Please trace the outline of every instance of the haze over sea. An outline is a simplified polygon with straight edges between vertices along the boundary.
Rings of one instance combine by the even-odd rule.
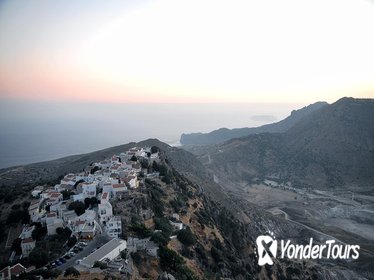
[[[224,104],[220,103],[210,104],[125,104],[40,101],[17,101],[8,99],[0,102],[0,168],[54,159],[70,155],[89,152],[134,141],[139,141],[150,138],[157,138],[171,145],[178,145],[181,133],[200,132],[207,132],[222,127],[232,128],[257,126],[283,119],[294,109],[298,109],[308,104],[282,104],[260,103]]]

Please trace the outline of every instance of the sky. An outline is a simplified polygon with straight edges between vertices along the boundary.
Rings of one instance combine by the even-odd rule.
[[[220,128],[252,127],[281,120],[289,115],[291,111],[318,101],[334,102],[344,96],[374,98],[374,0],[304,0],[186,1],[164,0],[157,1],[91,0],[67,0],[61,1],[39,0],[0,0],[0,168],[15,165],[53,159],[68,155],[88,152],[133,141],[140,141],[152,137],[171,144],[177,144],[182,133],[207,132]]]
[[[163,0],[159,1],[69,0],[64,1],[30,0],[4,1],[0,2],[0,100],[75,102],[136,103],[250,103],[259,102],[298,103],[307,104],[321,100],[333,102],[343,96],[364,97],[374,98],[374,2],[369,0],[324,0],[304,1],[300,0],[228,1],[181,1]]]

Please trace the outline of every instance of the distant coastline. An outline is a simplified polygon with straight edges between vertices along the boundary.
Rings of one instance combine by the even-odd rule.
[[[149,138],[156,138],[172,146],[180,146],[179,140],[182,133],[201,132],[209,132],[220,127],[241,127],[262,125],[257,121],[250,120],[252,116],[262,114],[272,114],[278,119],[284,118],[293,110],[300,107],[295,104],[237,104],[217,104],[159,104],[107,104],[101,105],[95,104],[55,103],[34,103],[28,106],[23,102],[7,101],[0,103],[2,118],[0,118],[0,168],[15,166],[55,159],[71,155],[86,153],[125,143],[140,141]],[[25,114],[19,115],[20,110]]]
[[[71,153],[67,152],[65,153],[61,152],[51,153],[50,155],[42,154],[35,155],[26,157],[0,158],[0,169],[10,168],[11,167],[36,163],[59,159],[65,157],[81,154],[89,153],[94,152],[98,150],[104,149],[110,146],[105,146],[106,147],[97,146],[99,147],[88,150],[82,150],[77,152]],[[179,140],[168,140],[170,141],[165,140],[164,142],[171,146],[178,147],[182,145]],[[123,144],[128,142],[124,141],[123,143],[119,143],[118,145]],[[117,146],[114,143],[112,146]],[[140,141],[145,139],[139,139]],[[127,141],[130,142],[132,141]]]

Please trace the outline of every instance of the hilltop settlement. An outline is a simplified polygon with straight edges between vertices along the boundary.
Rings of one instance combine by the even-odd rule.
[[[157,146],[141,148],[133,148],[104,160],[92,163],[79,173],[66,174],[55,186],[37,186],[32,190],[27,210],[29,216],[25,218],[28,222],[18,229],[20,234],[13,241],[11,234],[17,230],[10,231],[7,242],[12,251],[8,265],[0,270],[0,279],[12,279],[16,277],[27,279],[43,279],[43,277],[56,277],[62,272],[61,276],[94,274],[103,275],[112,275],[121,278],[137,278],[134,266],[141,253],[151,259],[158,259],[159,243],[165,243],[165,238],[172,239],[186,227],[179,219],[179,214],[171,212],[165,215],[161,201],[157,200],[160,184],[171,183]],[[160,214],[164,217],[153,219],[156,213]],[[169,280],[174,276],[166,274]],[[147,201],[149,195],[154,198]],[[30,274],[35,278],[26,278]]]

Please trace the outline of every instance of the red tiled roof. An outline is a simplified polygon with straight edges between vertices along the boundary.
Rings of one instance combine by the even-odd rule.
[[[0,271],[0,276],[3,272],[4,274],[4,278],[6,278],[10,277],[10,266],[8,266],[6,267],[1,270]]]
[[[107,191],[106,193],[105,191],[102,195],[102,199],[107,199],[108,195]]]
[[[123,180],[123,181],[128,183],[129,182],[133,179],[135,179],[135,176],[129,176],[121,179]]]
[[[123,184],[113,184],[112,187],[115,188],[122,188],[126,186]]]
[[[30,206],[32,206],[40,203],[40,201],[38,200],[33,200],[32,202],[31,200]]]
[[[52,193],[50,196],[50,197],[55,198],[59,197],[63,194],[59,193]]]
[[[26,268],[22,265],[18,263],[10,268],[12,276],[13,275],[17,275],[21,274],[21,273],[26,271]]]
[[[22,243],[30,243],[35,242],[32,238],[29,238],[22,240]]]
[[[47,217],[56,217],[56,213],[49,213],[48,212]]]

